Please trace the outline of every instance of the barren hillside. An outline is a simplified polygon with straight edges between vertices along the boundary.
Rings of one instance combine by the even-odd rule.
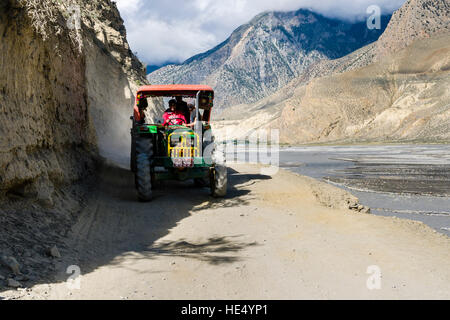
[[[409,0],[398,10],[394,14],[389,24],[387,29],[380,38],[376,45],[376,55],[378,59],[385,55],[395,52],[404,48],[409,45],[417,39],[428,38],[438,34],[444,34],[450,32],[450,2],[447,0]]]
[[[450,35],[418,41],[394,55],[387,57],[379,62],[364,68],[335,76],[316,79],[303,88],[303,92],[287,101],[279,119],[275,120],[270,126],[274,128],[281,128],[282,140],[289,143],[301,143],[315,141],[323,142],[338,141],[420,141],[433,142],[450,140]]]
[[[236,105],[220,115],[219,124],[223,138],[227,127],[233,134],[230,138],[239,138],[256,128],[280,128],[282,143],[298,143],[344,141],[423,141],[432,142],[449,140],[449,58],[449,37],[450,5],[444,0],[410,0],[394,14],[385,32],[378,41],[340,59],[320,62],[310,67],[305,76],[297,78],[274,94],[252,105]],[[414,18],[415,23],[409,23]]]

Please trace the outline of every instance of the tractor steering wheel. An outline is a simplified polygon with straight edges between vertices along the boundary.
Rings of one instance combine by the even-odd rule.
[[[178,123],[173,123],[173,121],[180,120],[182,123],[183,121],[183,119],[179,118],[173,118],[171,119],[170,119],[168,124],[171,125],[178,125]]]

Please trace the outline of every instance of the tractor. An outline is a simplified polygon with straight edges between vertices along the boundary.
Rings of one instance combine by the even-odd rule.
[[[211,87],[203,85],[147,85],[139,88],[136,94],[136,102],[134,108],[134,113],[132,117],[131,140],[131,155],[130,164],[131,170],[135,175],[135,184],[139,200],[145,202],[152,200],[152,191],[158,187],[163,180],[172,180],[185,181],[191,179],[197,187],[210,187],[211,195],[215,197],[225,197],[227,190],[227,171],[223,149],[216,144],[212,134],[210,122],[214,98],[214,92]],[[144,112],[148,105],[147,99],[176,98],[177,96],[195,101],[194,106],[195,124],[190,126],[184,125],[164,125],[160,123],[147,123]]]

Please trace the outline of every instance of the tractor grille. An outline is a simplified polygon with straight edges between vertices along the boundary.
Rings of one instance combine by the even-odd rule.
[[[200,143],[199,142],[199,135],[190,133],[187,134],[173,133],[169,135],[168,142],[168,156],[172,158],[172,159],[177,158],[192,158],[200,156],[199,147]]]

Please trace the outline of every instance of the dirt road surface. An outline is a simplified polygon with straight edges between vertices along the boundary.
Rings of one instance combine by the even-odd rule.
[[[112,166],[103,168],[98,187],[73,228],[67,244],[68,250],[63,251],[58,266],[60,273],[54,280],[25,290],[3,292],[2,296],[9,298],[36,299],[350,299],[431,299],[450,299],[450,239],[421,223],[360,213],[346,208],[353,198],[343,191],[323,183],[282,170],[272,177],[261,174],[259,166],[237,165],[229,169],[229,192],[226,199],[212,199],[207,188],[194,188],[191,183],[168,183],[156,192],[152,203],[137,203],[131,172]],[[69,276],[66,272],[69,265],[78,265],[81,273],[79,289],[69,288],[66,282]]]

